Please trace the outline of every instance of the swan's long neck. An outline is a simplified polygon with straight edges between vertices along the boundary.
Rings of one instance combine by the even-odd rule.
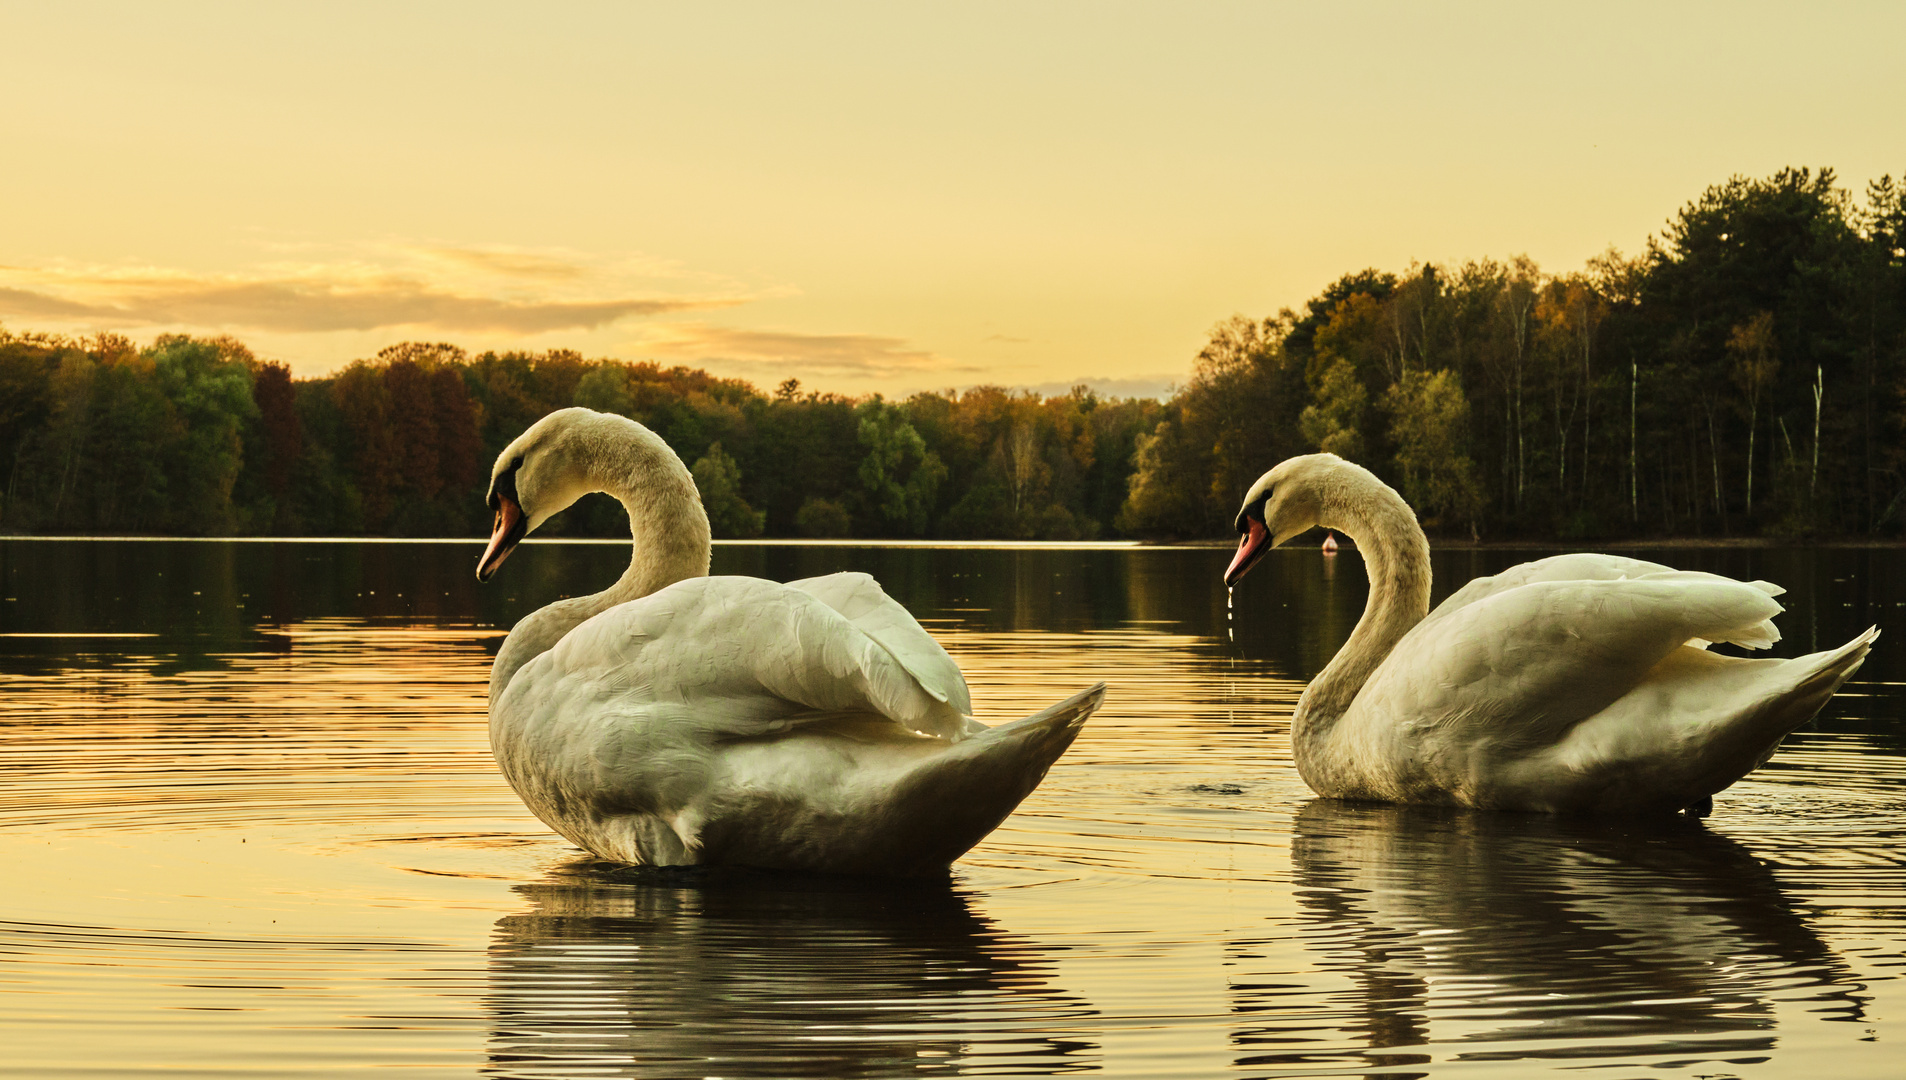
[[[586,490],[605,492],[620,501],[628,515],[633,544],[629,566],[613,586],[586,599],[594,605],[590,615],[689,578],[708,576],[711,559],[711,532],[709,522],[691,474],[679,458],[657,435],[638,427],[644,438],[608,443],[581,457],[579,472]]]
[[[547,449],[561,470],[556,484],[563,507],[586,493],[603,491],[621,502],[629,517],[633,546],[629,566],[612,586],[596,594],[557,601],[527,615],[512,629],[493,666],[489,691],[493,705],[518,669],[559,642],[568,632],[598,613],[687,579],[708,576],[711,556],[711,528],[692,476],[679,458],[654,432],[619,417],[601,417],[598,423],[578,424]]]
[[[1371,477],[1353,477],[1353,482],[1324,495],[1320,523],[1354,538],[1370,579],[1365,611],[1345,644],[1305,691],[1293,713],[1293,743],[1322,740],[1350,706],[1360,689],[1397,643],[1427,613],[1431,579],[1428,543],[1409,506],[1392,489]]]

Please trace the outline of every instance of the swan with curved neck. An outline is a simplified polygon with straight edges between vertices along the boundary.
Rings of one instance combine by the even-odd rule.
[[[586,493],[605,490],[626,507],[634,543],[629,567],[608,590],[549,604],[518,622],[497,654],[489,687],[491,747],[503,772],[530,810],[564,837],[607,860],[665,865],[712,864],[913,876],[938,873],[986,835],[1035,787],[1103,699],[1103,683],[1022,720],[992,728],[972,720],[970,694],[954,660],[868,576],[850,572],[783,584],[754,578],[709,576],[712,534],[689,470],[657,435],[627,418],[578,408],[551,413],[514,440],[496,460],[488,496],[496,524],[477,576],[488,581],[525,536]]]
[[[1287,459],[1250,488],[1235,521],[1242,540],[1224,578],[1233,586],[1275,546],[1320,525],[1354,539],[1371,577],[1365,610],[1345,644],[1301,696],[1292,719],[1293,754],[1301,777],[1320,794],[1345,798],[1559,812],[1707,812],[1713,795],[1765,761],[1787,734],[1813,717],[1860,664],[1879,633],[1874,627],[1840,648],[1789,660],[1735,658],[1706,651],[1713,641],[1764,649],[1777,641],[1778,587],[1595,553],[1555,556],[1470,582],[1431,612],[1429,545],[1406,501],[1369,471],[1327,453]]]
[[[476,570],[479,581],[488,581],[524,537],[586,494],[601,491],[617,499],[626,510],[634,543],[628,568],[612,586],[595,594],[558,601],[528,615],[511,631],[493,669],[490,691],[492,703],[521,666],[555,644],[574,627],[605,610],[651,594],[677,582],[709,575],[713,534],[690,471],[660,437],[642,425],[614,415],[573,408],[550,414],[514,440],[497,459],[487,500],[496,517],[493,534]]]

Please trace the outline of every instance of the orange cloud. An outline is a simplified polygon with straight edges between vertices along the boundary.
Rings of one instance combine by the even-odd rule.
[[[274,281],[181,281],[107,289],[107,297],[97,302],[76,301],[50,292],[0,286],[0,315],[90,321],[104,326],[191,325],[252,328],[281,332],[319,332],[413,326],[449,331],[491,331],[529,334],[564,329],[592,329],[625,318],[733,305],[739,300],[635,297],[591,301],[521,300],[455,294],[414,281],[393,281],[370,287],[278,279]]]
[[[826,334],[738,329],[695,323],[662,325],[635,347],[647,354],[677,360],[719,364],[768,376],[828,377],[853,376],[874,378],[973,373],[984,369],[944,358],[899,338],[865,334]]]
[[[0,317],[52,320],[103,329],[148,326],[245,329],[284,333],[319,333],[408,327],[450,332],[525,334],[597,329],[624,319],[733,306],[749,298],[726,282],[701,295],[681,295],[649,281],[672,276],[651,265],[593,264],[560,255],[504,249],[458,248],[396,248],[377,251],[377,262],[350,261],[274,266],[249,274],[204,274],[158,269],[0,267]]]

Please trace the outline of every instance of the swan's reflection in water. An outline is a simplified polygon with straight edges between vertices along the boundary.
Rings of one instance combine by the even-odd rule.
[[[1862,1020],[1864,989],[1792,909],[1769,872],[1745,847],[1688,820],[1617,826],[1525,815],[1315,801],[1297,815],[1292,841],[1295,882],[1302,909],[1297,928],[1317,968],[1345,976],[1352,987],[1325,1021],[1296,1003],[1316,1001],[1316,974],[1264,970],[1281,928],[1264,939],[1236,943],[1234,994],[1234,1007],[1249,1020],[1234,1033],[1242,1067],[1279,1070],[1382,1068],[1385,1076],[1428,1075],[1408,1068],[1433,1061],[1630,1060],[1653,1067],[1762,1062],[1778,1041],[1775,1001],[1794,1002],[1820,1020]],[[1333,1027],[1344,1039],[1318,1036]]]
[[[534,910],[500,919],[490,956],[490,1076],[768,1077],[856,1077],[959,1074],[1048,1075],[1096,1068],[1097,1046],[1065,1035],[1093,1013],[1085,1002],[1050,986],[1051,965],[1032,942],[1004,932],[970,909],[966,896],[948,883],[915,884],[725,872],[639,871],[579,862],[542,883],[518,886]]]

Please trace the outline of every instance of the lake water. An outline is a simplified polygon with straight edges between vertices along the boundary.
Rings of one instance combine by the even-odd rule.
[[[492,652],[513,620],[560,595],[593,591],[618,574],[627,546],[528,543],[487,587],[471,575],[480,544],[0,541],[0,1075],[329,1075],[369,1068],[525,1077],[1302,1076],[1892,1077],[1906,1072],[1906,722],[1906,573],[1898,550],[1681,550],[1640,555],[1788,586],[1783,655],[1842,641],[1873,622],[1888,632],[1848,691],[1761,770],[1721,795],[1709,820],[1603,827],[1534,817],[1341,804],[1312,797],[1292,771],[1287,719],[1299,691],[1355,623],[1365,586],[1355,552],[1277,551],[1243,583],[1228,621],[1221,549],[719,546],[715,570],[785,579],[853,568],[873,572],[962,662],[984,721],[1014,719],[1103,678],[1109,702],[1019,811],[935,885],[596,865],[532,819],[493,769],[486,744],[484,690]],[[1438,551],[1437,594],[1531,555],[1522,551]]]

